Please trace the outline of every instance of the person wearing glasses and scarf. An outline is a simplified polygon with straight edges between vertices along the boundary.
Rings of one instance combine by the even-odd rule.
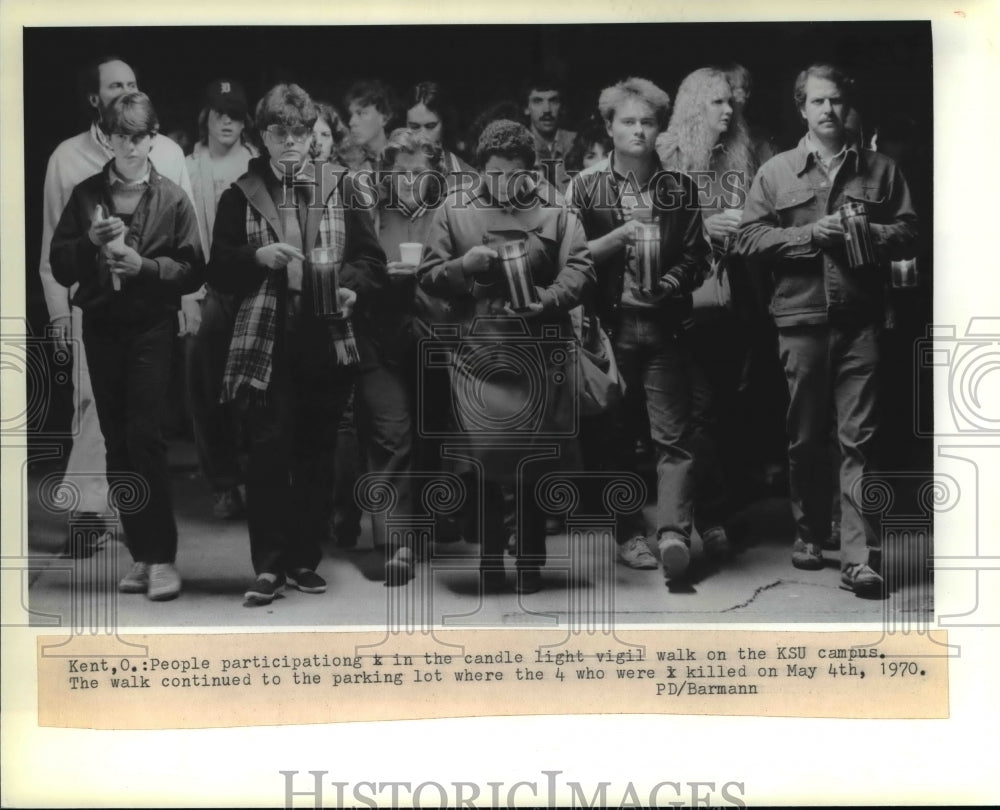
[[[363,328],[364,310],[386,287],[385,255],[377,242],[368,209],[371,203],[342,169],[308,160],[318,108],[306,92],[297,84],[278,84],[259,101],[255,117],[267,154],[251,161],[247,172],[220,199],[207,275],[213,287],[236,295],[237,315],[223,381],[223,401],[233,401],[245,416],[250,452],[246,481],[248,526],[256,580],[245,593],[246,606],[269,604],[287,583],[305,593],[324,593],[327,582],[316,572],[329,513],[337,428],[359,357],[353,326]],[[307,261],[312,248],[331,248],[340,283],[338,302],[343,318],[315,317]]]

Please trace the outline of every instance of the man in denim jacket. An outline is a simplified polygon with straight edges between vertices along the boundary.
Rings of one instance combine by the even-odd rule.
[[[788,415],[790,493],[797,534],[791,558],[795,567],[814,571],[824,567],[821,547],[831,524],[829,433],[834,413],[842,459],[840,471],[842,582],[859,595],[882,595],[884,587],[880,569],[880,540],[861,516],[855,490],[859,477],[873,470],[873,448],[879,424],[876,377],[886,281],[881,269],[891,259],[910,255],[916,235],[916,217],[905,180],[892,160],[852,143],[843,122],[851,107],[852,80],[832,65],[814,65],[798,75],[794,100],[809,129],[796,148],[777,155],[761,168],[750,191],[736,247],[757,269],[770,273],[773,289],[770,308],[779,332],[779,350],[791,394]],[[850,269],[838,208],[851,201],[865,203],[879,269]]]

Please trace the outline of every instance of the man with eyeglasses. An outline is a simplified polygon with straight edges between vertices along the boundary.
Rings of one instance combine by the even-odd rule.
[[[246,477],[248,530],[256,579],[244,594],[246,606],[269,605],[287,584],[307,594],[325,593],[326,581],[316,572],[330,509],[337,430],[360,357],[353,328],[364,329],[366,311],[387,286],[386,260],[360,192],[346,170],[308,160],[317,106],[297,84],[278,84],[261,99],[254,115],[267,153],[250,161],[247,173],[222,194],[217,211],[207,277],[212,287],[235,296],[237,313],[222,385],[222,400],[234,403],[244,416],[250,452]],[[339,302],[343,318],[323,318],[314,315],[307,257],[317,247],[329,248],[340,281]]]
[[[114,100],[123,94],[138,90],[134,70],[117,56],[104,56],[95,60],[85,69],[83,87],[93,118],[88,129],[62,142],[49,158],[44,184],[42,241],[39,271],[52,328],[59,348],[72,351],[76,384],[73,441],[63,483],[76,495],[75,519],[89,526],[104,523],[108,512],[105,445],[98,418],[82,336],[82,311],[69,303],[77,290],[77,286],[67,289],[54,279],[49,256],[53,233],[74,188],[84,180],[100,172],[114,156],[110,136],[102,126],[102,118]],[[148,158],[159,174],[177,184],[191,197],[191,187],[182,150],[175,142],[161,134],[154,139]],[[71,526],[65,546],[66,556],[89,557],[103,542],[103,538],[75,538]],[[197,308],[196,295],[185,298],[181,306]]]

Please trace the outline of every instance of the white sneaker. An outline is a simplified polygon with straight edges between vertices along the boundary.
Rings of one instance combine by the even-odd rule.
[[[181,579],[173,564],[167,563],[149,565],[149,585],[146,596],[152,601],[164,601],[176,598],[181,590]]]
[[[618,560],[626,566],[636,569],[647,570],[657,569],[658,565],[656,558],[650,551],[644,537],[636,535],[618,547]]]
[[[677,580],[683,577],[687,572],[690,561],[690,549],[683,537],[672,531],[662,533],[658,542],[658,548],[663,566],[665,575],[668,580]]]
[[[149,578],[149,567],[147,563],[141,562],[134,562],[129,572],[118,582],[118,592],[130,594],[146,593],[148,588]]]

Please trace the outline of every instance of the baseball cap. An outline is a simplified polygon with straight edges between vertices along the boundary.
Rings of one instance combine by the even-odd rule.
[[[230,115],[232,118],[241,119],[246,116],[248,107],[245,92],[241,84],[231,79],[222,78],[213,81],[207,86],[205,96],[205,107]]]

